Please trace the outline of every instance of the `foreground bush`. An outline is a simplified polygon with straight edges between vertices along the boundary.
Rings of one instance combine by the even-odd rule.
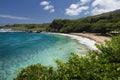
[[[54,69],[51,67],[42,66],[41,64],[32,65],[22,70],[14,80],[120,80],[120,36],[116,36],[110,41],[106,41],[106,45],[97,45],[97,46],[99,49],[99,51],[90,51],[89,54],[84,57],[79,57],[78,55],[72,54],[73,55],[69,58],[68,62],[64,63],[58,60],[56,62],[58,67],[56,68],[58,69]]]

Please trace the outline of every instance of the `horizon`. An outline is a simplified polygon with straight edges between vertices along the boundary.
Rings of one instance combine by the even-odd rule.
[[[0,25],[15,24],[36,24],[51,23],[54,19],[58,18],[59,19],[77,19],[100,14],[107,12],[112,11],[119,9],[120,9],[120,0],[111,0],[107,1],[101,0],[74,0],[66,1],[68,0],[63,1],[51,0],[33,0],[35,1],[22,0],[18,1],[14,0],[11,1],[7,0],[1,0],[0,3]]]

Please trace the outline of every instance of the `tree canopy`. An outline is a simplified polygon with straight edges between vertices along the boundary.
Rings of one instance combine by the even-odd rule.
[[[106,33],[112,31],[119,31],[120,29],[120,13],[113,14],[109,13],[110,14],[105,13],[107,14],[103,14],[95,16],[91,16],[84,18],[73,20],[65,20],[57,19],[56,21],[56,19],[52,22],[48,28],[48,31],[53,32],[62,32],[66,33],[73,32],[89,32],[102,33]]]

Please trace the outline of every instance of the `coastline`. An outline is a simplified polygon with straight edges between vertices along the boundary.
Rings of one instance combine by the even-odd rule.
[[[111,38],[110,37],[102,36],[96,33],[69,33],[73,35],[74,35],[88,38],[97,42],[98,43],[102,44],[103,46],[105,44],[105,40],[111,40]]]
[[[89,48],[87,49],[94,50],[98,50],[98,49],[95,45],[97,42],[91,39],[84,37],[76,35],[71,34],[57,33],[53,33],[49,32],[49,34],[55,34],[69,37],[72,39],[73,39],[77,40],[80,44],[87,45],[85,46]]]
[[[106,43],[103,41],[107,40],[111,40],[111,38],[109,37],[98,35],[95,33],[72,33],[68,34],[60,33],[49,33],[52,34],[56,34],[66,36],[72,38],[70,39],[74,39],[77,40],[80,44],[84,44],[85,45],[91,50],[98,50],[98,49],[95,44],[99,44],[103,45]]]
[[[52,33],[52,32],[45,32],[45,33],[48,33],[48,34],[58,34],[58,35],[63,35],[64,36],[70,37],[71,39],[74,39],[77,40],[80,44],[86,45],[88,47],[88,49],[91,49],[91,50],[98,50],[97,47],[95,46],[96,43],[98,44],[104,45],[106,43],[104,42],[105,40],[111,40],[111,38],[109,37],[98,35],[97,33],[69,33],[69,34],[65,34],[65,33]],[[16,31],[11,29],[0,29],[0,32],[21,32],[21,31]],[[43,32],[44,33],[44,32]]]

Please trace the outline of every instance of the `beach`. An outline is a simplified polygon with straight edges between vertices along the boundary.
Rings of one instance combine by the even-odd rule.
[[[106,36],[102,36],[96,33],[69,33],[69,34],[66,34],[66,33],[51,33],[51,32],[47,32],[47,33],[50,33],[50,34],[58,34],[59,35],[67,36],[70,37],[71,39],[74,39],[77,40],[80,44],[83,44],[86,45],[88,48],[92,50],[99,50],[96,48],[95,44],[102,44],[103,45],[105,44],[105,40],[111,40],[111,38]],[[0,29],[0,32],[16,32],[16,31],[10,29]],[[17,31],[18,32],[18,31]],[[44,32],[43,33],[44,33]],[[46,33],[46,32],[45,32]]]
[[[70,39],[75,39],[76,40],[81,44],[83,44],[87,46],[90,50],[98,50],[98,49],[95,44],[99,44],[103,45],[106,43],[103,41],[107,40],[111,40],[111,38],[110,37],[102,36],[98,35],[94,33],[71,33],[67,34],[61,33],[49,33],[52,34],[56,34],[66,36],[72,38]]]
[[[55,34],[69,37],[72,39],[78,40],[77,41],[81,44],[86,45],[86,47],[87,47],[91,50],[98,50],[96,46],[95,45],[97,42],[91,39],[84,37],[79,36],[74,34],[75,35],[71,34],[59,33],[48,33],[51,34]]]
[[[102,44],[103,46],[105,44],[105,40],[111,40],[111,38],[106,36],[104,36],[94,33],[69,33],[73,35],[74,35],[88,38],[93,40],[97,42],[98,43]]]

